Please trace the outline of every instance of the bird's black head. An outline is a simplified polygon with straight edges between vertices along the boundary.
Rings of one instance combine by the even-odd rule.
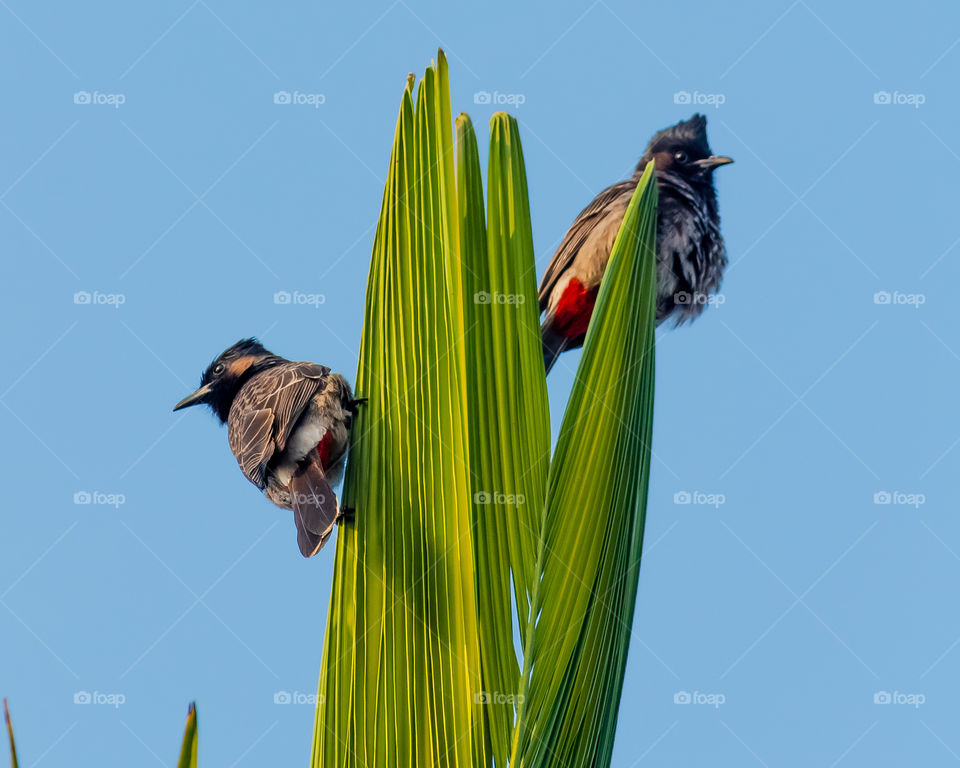
[[[241,387],[255,374],[285,361],[268,351],[254,338],[239,341],[219,355],[205,370],[201,379],[201,386],[194,392],[182,400],[174,407],[174,411],[201,403],[209,405],[222,423],[227,421],[231,404]]]
[[[680,176],[692,184],[712,184],[712,173],[716,168],[734,162],[730,157],[713,155],[709,146],[706,133],[706,117],[700,114],[694,114],[689,120],[683,121],[659,132],[651,139],[645,152],[636,169],[637,172],[642,172],[649,161],[655,161],[657,173],[672,173]]]

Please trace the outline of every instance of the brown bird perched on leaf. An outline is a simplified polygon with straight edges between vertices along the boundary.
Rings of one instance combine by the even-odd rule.
[[[336,522],[348,511],[339,509],[333,486],[339,482],[345,461],[352,418],[357,404],[345,379],[324,366],[309,362],[292,362],[269,352],[253,338],[240,341],[225,351],[203,372],[201,387],[174,406],[174,411],[198,404],[208,404],[221,422],[227,424],[230,447],[244,475],[276,505],[293,510],[299,548],[304,557],[311,557],[326,543]]]
[[[630,201],[647,163],[654,160],[658,187],[657,258],[658,292],[656,314],[657,324],[674,315],[677,324],[700,315],[711,293],[718,288],[728,259],[720,232],[718,208],[712,173],[717,167],[734,162],[730,157],[713,155],[707,142],[705,117],[698,114],[654,135],[631,178],[606,188],[577,216],[547,268],[539,289],[540,311],[546,313],[541,327],[545,368],[548,373],[560,354],[583,344],[601,282],[615,240]]]

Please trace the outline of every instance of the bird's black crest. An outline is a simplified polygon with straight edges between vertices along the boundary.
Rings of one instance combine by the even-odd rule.
[[[693,148],[698,156],[706,157],[711,154],[707,139],[706,126],[707,119],[704,115],[697,113],[687,120],[660,131],[651,139],[644,157],[648,157],[656,152],[664,150],[670,151],[677,146],[687,146]]]

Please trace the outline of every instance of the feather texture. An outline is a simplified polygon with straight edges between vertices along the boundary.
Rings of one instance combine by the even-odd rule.
[[[293,429],[331,370],[327,367],[309,362],[285,362],[256,374],[239,390],[231,406],[228,419],[229,443],[244,475],[262,491],[266,488],[267,467],[275,454],[282,454]]]

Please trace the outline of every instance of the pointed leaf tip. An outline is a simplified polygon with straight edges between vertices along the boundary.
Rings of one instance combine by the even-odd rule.
[[[5,721],[9,740],[11,760],[11,768],[18,768],[18,760],[12,726],[12,722],[9,710],[8,702],[6,698],[4,698],[3,703]]]
[[[177,765],[178,768],[197,768],[198,739],[196,707],[196,702],[194,701],[188,705],[188,713],[184,729],[184,733],[180,755]]]

